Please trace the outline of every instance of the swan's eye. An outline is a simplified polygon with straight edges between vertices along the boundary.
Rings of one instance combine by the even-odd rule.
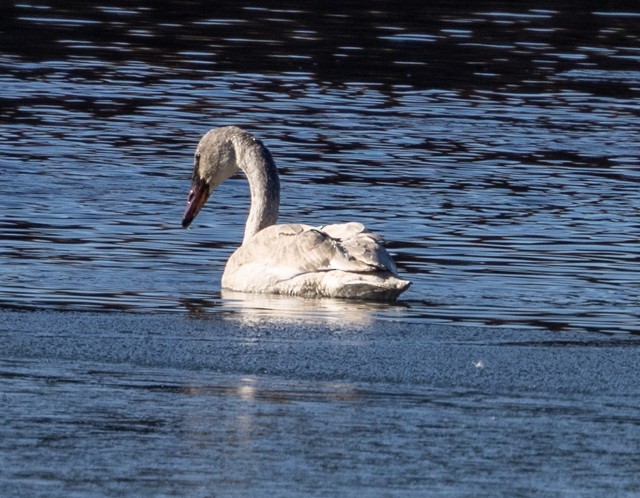
[[[195,181],[199,176],[198,172],[199,168],[200,157],[200,153],[196,153],[194,159],[194,167],[193,171],[192,180]]]

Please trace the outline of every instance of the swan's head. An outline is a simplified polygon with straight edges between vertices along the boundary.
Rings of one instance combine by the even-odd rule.
[[[196,149],[194,161],[194,169],[192,179],[192,184],[182,222],[183,227],[188,227],[204,205],[215,187],[234,174],[239,170],[234,142],[234,137],[238,129],[234,127],[225,127],[209,131],[200,141]]]

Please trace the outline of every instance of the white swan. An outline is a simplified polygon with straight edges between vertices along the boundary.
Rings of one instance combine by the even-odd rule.
[[[222,279],[222,287],[229,290],[258,293],[268,293],[314,297],[326,297],[383,300],[393,300],[410,286],[410,282],[398,278],[395,264],[380,242],[380,238],[369,231],[360,223],[335,224],[317,228],[301,224],[276,225],[279,207],[279,181],[277,169],[269,151],[262,142],[238,127],[230,126],[210,130],[200,141],[196,150],[192,184],[182,222],[182,227],[188,227],[203,206],[215,187],[242,169],[250,184],[251,204],[242,245],[229,257]]]

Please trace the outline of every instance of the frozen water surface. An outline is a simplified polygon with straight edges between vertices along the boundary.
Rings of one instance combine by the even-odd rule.
[[[631,494],[638,489],[640,430],[638,340],[630,336],[408,324],[378,321],[365,326],[287,321],[251,321],[207,316],[155,315],[124,313],[6,312],[1,328],[0,371],[3,398],[0,485],[2,495],[234,496],[365,495],[474,495],[533,496]]]

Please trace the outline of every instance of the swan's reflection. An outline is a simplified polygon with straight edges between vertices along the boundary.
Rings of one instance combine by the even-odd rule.
[[[299,322],[314,322],[359,325],[366,326],[379,317],[402,313],[406,307],[399,304],[390,304],[349,300],[304,298],[271,294],[260,294],[237,292],[222,289],[221,294],[222,298],[220,304],[225,311],[231,311],[226,316],[248,323],[262,322],[266,320],[288,323]]]

